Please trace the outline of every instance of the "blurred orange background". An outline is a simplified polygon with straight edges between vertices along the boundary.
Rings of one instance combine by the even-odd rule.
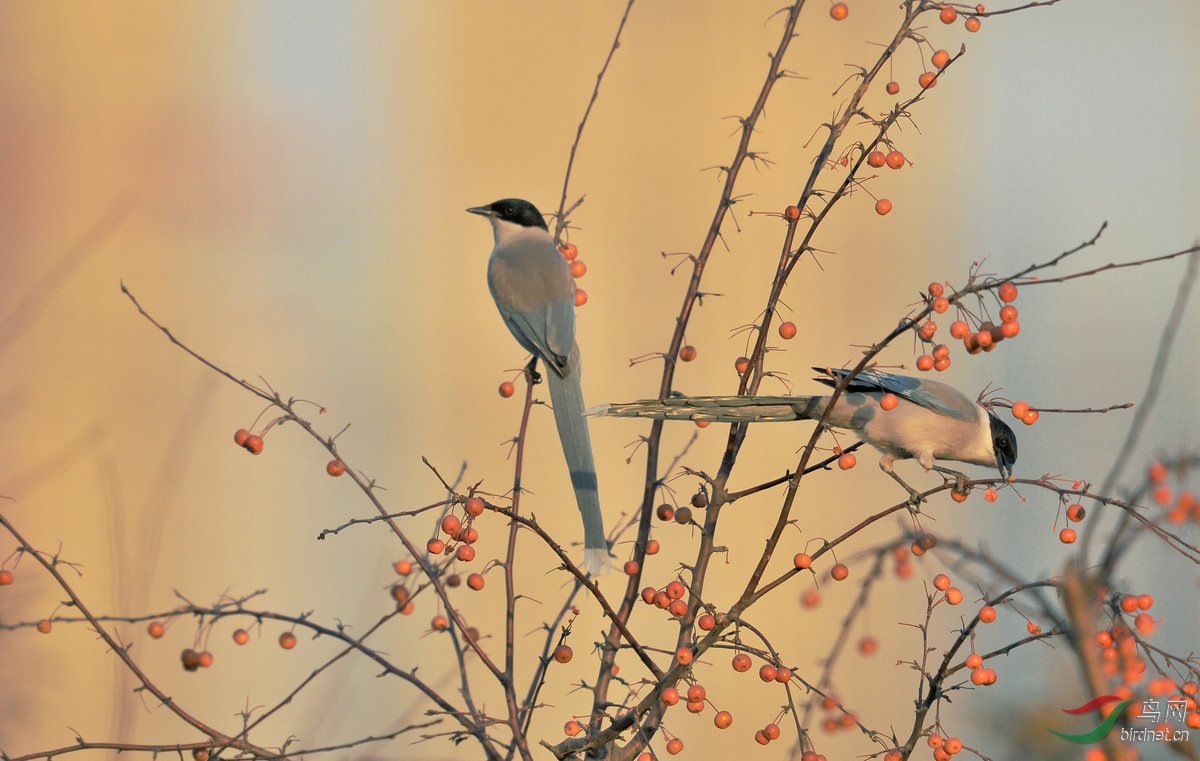
[[[97,614],[136,615],[268,589],[253,605],[362,631],[387,611],[399,545],[376,524],[316,542],[319,531],[372,511],[351,483],[324,474],[325,452],[293,425],[274,429],[257,459],[232,444],[233,431],[254,421],[262,405],[167,342],[119,291],[121,281],[184,343],[235,375],[328,408],[311,419],[338,442],[348,464],[378,480],[388,509],[411,509],[444,496],[420,458],[497,494],[509,490],[519,404],[494,393],[526,361],[492,306],[483,276],[491,232],[464,208],[515,195],[554,210],[570,146],[625,3],[435,3],[25,3],[0,5],[0,488],[0,509],[34,545],[80,566],[72,584]],[[1186,249],[1200,233],[1200,5],[1073,1],[987,20],[977,35],[930,20],[923,33],[939,48],[968,50],[892,138],[913,164],[867,185],[896,206],[880,218],[862,193],[841,204],[813,243],[825,252],[800,265],[783,297],[801,334],[769,361],[801,393],[815,392],[808,366],[845,364],[904,317],[931,279],[961,283],[973,260],[1004,274],[1072,247],[1109,222],[1100,244],[1065,271]],[[735,153],[737,121],[753,104],[781,29],[777,2],[636,2],[580,146],[570,197],[587,196],[572,218],[590,300],[577,314],[589,404],[653,396],[662,364],[629,359],[666,349],[687,280],[662,253],[697,251],[721,190],[716,171]],[[775,164],[743,171],[737,204],[705,277],[706,298],[687,331],[700,356],[676,374],[685,393],[734,393],[734,362],[765,299],[783,235],[776,213],[798,197],[815,151],[809,139],[848,97],[842,81],[875,58],[901,18],[895,4],[860,0],[841,24],[810,2],[784,65],[807,79],[780,81],[752,146]],[[946,378],[972,395],[989,382],[1040,406],[1098,406],[1140,399],[1183,260],[1022,293],[1020,338],[985,356],[958,356]],[[182,742],[203,739],[150,701],[85,626],[60,624],[48,638],[27,628],[0,632],[0,748],[11,756],[87,741]],[[214,668],[185,674],[177,654],[193,644],[194,621],[182,619],[157,643],[139,625],[113,625],[152,679],[192,714],[231,733],[242,725],[237,712],[275,703],[338,648],[324,639],[280,651],[272,623],[244,649],[230,644],[228,620],[213,631]],[[428,702],[361,659],[345,658],[251,737],[262,746],[313,747],[383,733],[423,719]],[[917,680],[898,660],[918,658],[924,599],[920,581],[886,581],[863,626],[883,642],[875,658],[846,657],[836,687],[867,725],[907,735]],[[1059,572],[1064,554],[1053,533],[1054,499],[1005,491],[997,503],[933,504],[929,519],[1041,577]],[[1019,474],[1104,480],[1131,413],[1049,417],[1020,432]],[[858,469],[808,481],[778,567],[809,539],[836,535],[899,496],[866,452]],[[724,667],[704,679],[715,705],[735,712],[732,731],[680,714],[667,725],[706,758],[743,751],[783,697]],[[793,584],[752,610],[784,655],[815,679],[853,590],[828,590],[821,608],[801,611]],[[1182,324],[1169,378],[1134,464],[1197,445],[1197,308]],[[564,540],[581,532],[550,414],[537,408],[530,431],[525,508]],[[1034,690],[1049,692],[1048,672],[1076,679],[1068,661],[1046,651],[1008,659],[995,692],[961,699],[942,718],[986,750],[987,713]],[[1164,602],[1163,642],[1187,653],[1196,643],[1195,569],[1150,547],[1133,557],[1128,576]],[[728,509],[710,597],[719,607],[737,599],[779,505],[774,491]],[[644,461],[632,445],[647,424],[597,419],[591,427],[608,525],[639,505]],[[595,679],[591,644],[604,628],[595,606],[585,605],[572,637],[577,659],[553,670],[530,738],[561,739],[561,723],[591,707],[577,683]],[[371,644],[454,697],[455,675],[444,638],[425,634],[433,603],[425,597],[412,617],[391,623]],[[550,554],[525,533],[519,560],[521,635],[555,614],[566,588]],[[808,425],[754,429],[732,484],[741,489],[794,467]],[[28,558],[0,594],[0,624],[45,618],[65,596]],[[485,591],[456,594],[492,654],[503,653],[503,580],[494,572]],[[410,737],[348,751],[348,757],[476,758],[476,748]],[[696,537],[675,525],[655,528],[664,550],[647,570],[647,583],[662,584],[693,557]],[[714,473],[727,433],[718,425],[701,432],[682,464]],[[673,626],[640,608],[633,619],[645,642],[672,647]],[[816,733],[830,759],[870,752],[860,735]],[[923,54],[906,44],[893,67],[905,95],[915,91]],[[483,522],[479,561],[502,555],[503,522]],[[664,436],[664,466],[697,430],[677,423]],[[542,638],[519,639],[522,685]],[[899,341],[883,361],[912,366],[911,346]],[[944,647],[958,618],[944,613],[933,642]],[[877,87],[865,110],[883,112],[894,102]],[[995,647],[1024,629],[1016,619],[993,635]],[[481,685],[481,702],[500,713],[500,692]],[[897,527],[887,523],[852,546],[883,540]],[[601,582],[611,596],[624,586],[619,572]],[[621,675],[644,676],[626,652]],[[686,498],[696,479],[671,482]],[[16,543],[0,535],[0,561]],[[904,477],[928,482],[911,463]],[[930,561],[917,579],[944,570]]]

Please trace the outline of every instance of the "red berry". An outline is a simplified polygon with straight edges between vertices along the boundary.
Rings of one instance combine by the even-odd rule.
[[[653,587],[647,586],[641,591],[640,595],[643,601],[647,604],[653,604],[656,596],[658,593]]]
[[[898,397],[890,393],[885,393],[880,401],[880,406],[883,410],[888,411],[895,409],[898,404]]]
[[[574,303],[577,308],[586,304],[588,300],[587,292],[577,287],[574,294]]]
[[[239,429],[235,434],[235,443],[239,446],[244,446],[246,441],[250,435],[246,429]]]
[[[515,385],[511,382],[505,381],[500,384],[498,390],[500,395],[504,398],[511,398],[515,392]]]
[[[953,338],[962,340],[970,333],[969,327],[966,322],[959,320],[951,324],[950,329],[950,333]]]
[[[995,608],[989,605],[980,609],[979,618],[982,623],[991,623],[995,621],[997,616],[997,612]]]
[[[556,662],[563,664],[569,663],[573,656],[573,652],[569,645],[561,644],[553,651],[553,657]]]
[[[797,569],[804,570],[811,567],[812,559],[807,553],[802,552],[794,556],[794,564]]]
[[[981,23],[979,19],[975,17],[971,17],[966,20],[965,27],[967,31],[973,33],[978,31],[981,27]]]
[[[477,497],[470,497],[465,501],[464,508],[466,513],[471,516],[476,517],[482,514],[485,510],[486,505],[482,499]]]
[[[253,454],[257,455],[262,452],[264,443],[262,437],[255,435],[250,435],[245,439],[244,447]]]
[[[574,244],[568,243],[559,243],[559,252],[569,261],[574,261],[578,255],[578,249]]]
[[[752,666],[752,659],[744,653],[739,653],[732,659],[732,666],[734,670],[740,673],[743,673],[749,670]]]
[[[848,567],[842,563],[838,563],[831,569],[830,576],[836,581],[843,581],[848,577],[849,573]]]
[[[939,297],[934,299],[931,306],[934,312],[939,313],[945,313],[949,307],[949,301],[944,297]]]
[[[678,664],[686,666],[690,664],[694,659],[694,654],[690,647],[684,646],[678,648],[675,654],[675,659]]]
[[[868,656],[872,655],[878,651],[879,645],[878,640],[869,636],[862,638],[858,644],[858,648],[861,653]]]
[[[732,725],[732,715],[727,711],[721,711],[716,714],[714,721],[715,726],[720,729],[725,729]]]
[[[916,365],[917,369],[921,371],[928,371],[933,368],[935,361],[931,355],[923,355],[917,358]]]
[[[570,265],[570,272],[574,278],[580,278],[586,274],[587,268],[586,264],[579,260],[573,260]]]
[[[887,198],[877,200],[875,207],[875,211],[882,216],[888,214],[892,209],[892,203]]]
[[[660,700],[667,705],[675,705],[680,701],[680,696],[677,689],[673,687],[669,687],[664,689],[660,695]]]
[[[148,632],[151,637],[157,639],[163,636],[165,632],[165,627],[160,621],[152,621],[148,627]]]
[[[938,574],[935,578],[933,583],[936,589],[940,591],[944,591],[948,589],[952,586],[952,581],[946,574]]]
[[[574,720],[569,720],[564,726],[564,733],[570,737],[575,737],[582,731],[582,727],[578,721]]]
[[[1018,289],[1012,282],[1004,282],[998,289],[998,296],[1003,302],[1008,303],[1015,301],[1018,295]]]
[[[867,157],[867,163],[872,167],[879,168],[884,166],[886,159],[885,154],[877,149],[869,153]]]
[[[624,565],[624,572],[630,576],[636,575],[640,569],[638,562],[634,560],[629,560]]]
[[[455,515],[446,515],[441,522],[440,527],[443,532],[450,535],[458,534],[461,530],[462,526],[461,522]]]
[[[484,586],[485,582],[484,578],[481,574],[473,573],[467,577],[467,586],[471,589],[477,591],[481,590]]]
[[[442,553],[446,546],[443,540],[434,538],[429,540],[427,543],[427,551],[432,555],[438,555]]]
[[[776,671],[775,681],[782,684],[786,684],[790,682],[792,678],[792,671],[785,667],[779,667]]]
[[[676,755],[682,751],[684,746],[683,742],[678,738],[674,738],[667,742],[666,748],[669,754]]]
[[[885,88],[887,93],[890,95],[897,95],[900,91],[900,86],[896,81],[891,81],[887,83]]]
[[[647,542],[645,549],[645,555],[656,555],[660,550],[660,546],[657,540],[652,539]]]
[[[5,570],[0,570],[0,586],[10,585],[14,582],[14,577],[11,571]]]
[[[956,10],[951,7],[947,6],[942,8],[939,18],[945,24],[952,24],[956,20],[958,15]]]
[[[892,150],[887,154],[885,159],[887,166],[894,170],[899,169],[905,164],[905,156],[899,150]]]
[[[716,620],[714,616],[706,613],[700,616],[697,620],[697,626],[704,631],[711,631],[716,626]]]
[[[944,68],[948,63],[950,59],[950,56],[948,52],[944,50],[938,50],[933,55],[931,59],[932,64],[937,68],[940,69]]]
[[[464,544],[459,547],[456,554],[457,560],[464,562],[471,562],[476,557],[476,550],[472,546]]]
[[[688,702],[698,702],[703,701],[706,697],[706,690],[702,685],[694,684],[688,688],[687,693]]]
[[[293,649],[297,643],[297,637],[290,631],[281,634],[278,641],[281,647],[286,650]]]
[[[749,367],[750,361],[748,357],[740,357],[735,360],[735,368],[739,375],[744,374]]]
[[[774,682],[777,672],[776,667],[770,664],[765,664],[760,667],[759,674],[761,680],[765,682]]]
[[[781,323],[778,329],[779,335],[785,340],[790,340],[796,336],[798,331],[796,325],[790,321]]]
[[[800,211],[798,207],[794,206],[788,206],[785,210],[784,215],[786,219],[793,221],[799,220],[800,215]]]
[[[656,510],[656,514],[659,520],[664,521],[670,521],[674,518],[675,510],[670,504],[665,503],[658,506]]]
[[[345,466],[343,462],[335,459],[329,462],[326,469],[328,474],[334,477],[338,477],[344,474],[345,470]]]
[[[957,587],[951,587],[945,590],[946,601],[951,605],[957,605],[961,603],[963,599],[963,593]]]
[[[932,72],[926,72],[919,76],[918,83],[921,88],[926,89],[936,86],[936,75]]]
[[[837,462],[840,469],[845,470],[853,468],[856,464],[856,456],[852,453],[845,453],[840,456]]]
[[[684,362],[689,362],[694,360],[697,356],[697,352],[695,348],[691,346],[684,346],[679,351],[679,359]]]
[[[1037,410],[1031,409],[1026,412],[1021,421],[1026,425],[1032,425],[1039,419],[1039,414]]]
[[[839,2],[831,7],[830,14],[833,19],[839,21],[844,20],[848,15],[848,8],[846,4]]]

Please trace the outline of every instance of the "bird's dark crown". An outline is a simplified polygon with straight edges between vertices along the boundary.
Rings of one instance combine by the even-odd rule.
[[[531,203],[522,199],[508,198],[496,201],[483,207],[491,212],[496,218],[525,227],[539,227],[544,230],[549,229],[540,211]]]
[[[1004,461],[1009,467],[1017,461],[1017,444],[1013,430],[989,409],[988,414],[990,424],[993,446],[998,462]]]

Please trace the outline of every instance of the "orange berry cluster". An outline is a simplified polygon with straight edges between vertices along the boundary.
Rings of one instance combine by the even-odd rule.
[[[449,537],[450,543],[436,536],[427,541],[426,548],[430,555],[449,555],[453,553],[460,562],[471,562],[476,557],[476,549],[472,546],[478,539],[478,532],[473,525],[475,519],[485,511],[485,503],[479,497],[471,497],[464,501],[464,515],[462,520],[452,512],[445,515],[439,525],[440,531]],[[477,582],[482,589],[482,577]]]
[[[957,738],[953,737],[949,738],[945,738],[935,732],[929,736],[927,742],[928,746],[934,749],[933,758],[937,761],[946,761],[963,750],[963,743]]]
[[[235,434],[234,440],[237,445],[242,447],[253,454],[258,455],[263,451],[263,438],[257,435],[251,434],[245,429],[239,429]]]
[[[949,326],[951,338],[962,340],[968,353],[973,355],[981,352],[990,352],[1003,340],[1016,337],[1021,330],[1017,320],[1018,312],[1010,303],[1017,298],[1018,288],[1010,282],[1004,282],[997,290],[999,298],[1006,304],[1000,311],[1001,325],[996,325],[989,320],[980,323],[977,331],[973,332],[967,322],[959,318]],[[922,343],[933,345],[931,353],[919,356],[916,362],[917,369],[924,372],[932,369],[940,372],[950,368],[950,348],[944,344],[932,344],[939,325],[931,318],[913,327]],[[944,314],[951,305],[951,297],[944,297],[945,289],[942,283],[934,282],[928,286],[928,302],[935,313]],[[1025,405],[1024,410],[1031,414],[1031,419],[1025,420],[1026,424],[1032,424],[1037,418],[1037,412]]]
[[[1166,518],[1171,524],[1179,525],[1187,521],[1189,517],[1200,522],[1200,501],[1192,492],[1185,490],[1179,492],[1178,497],[1166,482],[1169,474],[1167,466],[1155,461],[1148,469],[1147,473],[1152,489],[1151,494],[1154,502],[1167,511]]]
[[[838,698],[832,695],[825,695],[822,700],[822,708],[827,712],[821,723],[822,729],[828,733],[833,733],[841,729],[854,729],[858,726],[856,717],[840,705]]]
[[[587,267],[585,263],[578,259],[578,249],[574,244],[568,243],[561,243],[558,248],[560,252],[569,263],[571,273],[574,279],[582,278],[587,273]],[[574,302],[576,307],[580,307],[587,303],[588,299],[587,293],[576,286],[574,297]]]

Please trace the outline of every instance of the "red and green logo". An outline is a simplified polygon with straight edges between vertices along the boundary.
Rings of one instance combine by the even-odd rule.
[[[1121,701],[1098,726],[1087,732],[1080,734],[1068,734],[1047,728],[1052,733],[1069,742],[1080,744],[1089,744],[1097,742],[1107,736],[1132,700],[1122,700],[1118,695],[1106,695],[1094,699],[1074,709],[1061,709],[1066,713],[1074,715],[1084,714],[1098,709],[1112,702]]]

